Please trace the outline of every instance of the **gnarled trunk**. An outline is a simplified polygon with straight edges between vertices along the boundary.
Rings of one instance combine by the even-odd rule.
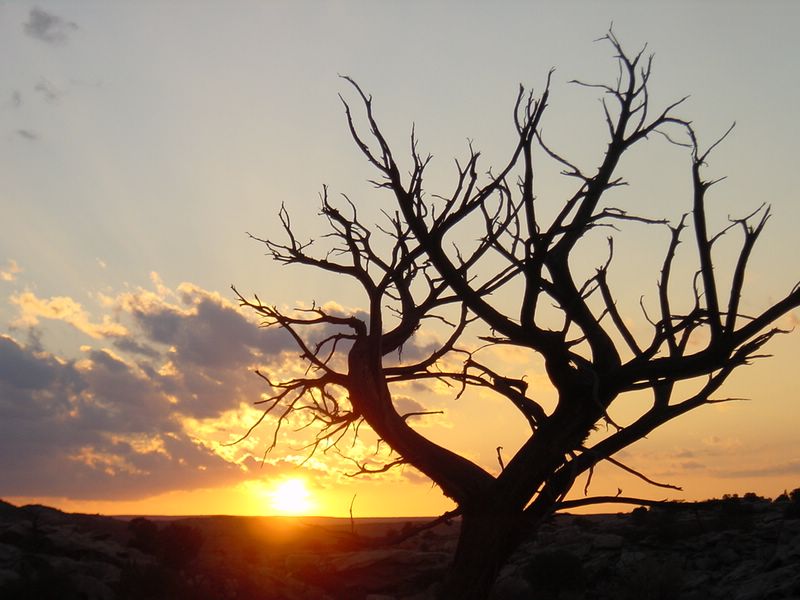
[[[523,538],[523,531],[526,522],[520,509],[496,510],[467,511],[463,513],[460,534],[453,564],[443,583],[438,597],[443,600],[486,600],[502,567]]]

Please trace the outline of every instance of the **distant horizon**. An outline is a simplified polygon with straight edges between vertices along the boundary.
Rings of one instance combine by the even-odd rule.
[[[110,517],[125,520],[137,518],[146,518],[154,520],[224,517],[258,518],[300,520],[380,521],[389,520],[422,521],[431,521],[442,518],[445,514],[393,516],[340,516],[309,514],[252,514],[206,513],[165,514],[147,513],[119,513],[87,512],[72,510],[64,510],[52,505],[37,503],[16,504],[0,497],[0,502],[5,502],[17,508],[24,508],[28,506],[38,506],[68,514]],[[627,514],[647,503],[607,503],[557,511],[553,514],[600,515]],[[725,500],[726,496],[744,499],[747,494],[756,493],[751,491],[741,493],[735,492],[723,494],[718,497],[711,497],[702,499],[665,501],[665,504],[699,504]],[[800,480],[796,486],[786,489],[773,496],[755,495],[773,503],[781,496],[800,488]],[[455,514],[445,520],[457,520],[461,515]],[[601,510],[601,507],[617,507],[617,510]]]

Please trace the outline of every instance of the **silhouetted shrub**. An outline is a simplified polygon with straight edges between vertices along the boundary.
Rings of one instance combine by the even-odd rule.
[[[143,552],[155,555],[158,547],[158,528],[155,523],[145,518],[139,517],[131,520],[128,524],[128,529],[132,536],[129,545]]]
[[[737,494],[723,496],[723,501],[720,505],[713,524],[716,530],[725,530],[736,529],[746,531],[752,528],[754,524],[754,515],[755,513],[753,500],[760,499],[754,493],[746,494],[744,498],[739,498]]]
[[[681,538],[681,534],[678,527],[678,515],[676,511],[673,507],[660,507],[646,512],[646,521],[648,529],[653,536],[662,541],[667,542],[671,542]]]
[[[648,516],[648,510],[646,506],[641,506],[636,508],[631,511],[631,520],[635,526],[641,526],[646,524]]]
[[[800,488],[797,488],[788,493],[788,498],[789,502],[785,510],[785,516],[788,518],[800,518]]]
[[[161,529],[153,522],[142,517],[131,520],[128,524],[128,528],[132,536],[129,545],[151,555],[157,556],[161,563],[166,567],[179,570],[183,568],[196,558],[204,542],[203,534],[199,529],[182,523],[170,523]]]
[[[195,527],[179,523],[171,523],[158,533],[158,554],[165,566],[175,569],[183,569],[196,558],[204,542],[203,534]]]

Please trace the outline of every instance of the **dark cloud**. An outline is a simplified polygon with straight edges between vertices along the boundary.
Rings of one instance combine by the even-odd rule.
[[[31,130],[27,129],[17,129],[15,132],[18,136],[26,140],[31,141],[38,141],[40,138],[39,134]]]
[[[23,31],[32,38],[51,44],[61,44],[66,42],[71,34],[78,29],[78,24],[67,20],[36,7],[30,11],[28,19],[23,25]]]
[[[46,389],[68,372],[71,376],[75,376],[72,365],[65,366],[56,361],[52,357],[40,358],[35,357],[30,351],[23,350],[12,338],[0,335],[0,383],[17,389],[34,390]]]
[[[121,360],[115,357],[105,350],[89,350],[89,356],[94,365],[103,367],[109,371],[118,373],[127,370],[127,365]]]
[[[125,334],[100,333],[78,358],[66,359],[44,350],[38,330],[28,329],[29,344],[0,335],[0,456],[3,462],[0,496],[61,496],[79,499],[138,499],[170,491],[227,485],[289,468],[288,464],[260,468],[246,447],[235,451],[237,459],[215,452],[210,440],[192,437],[228,412],[259,399],[267,389],[263,380],[251,372],[255,365],[270,369],[287,361],[296,350],[295,342],[283,330],[260,327],[221,296],[185,283],[176,295],[159,283],[158,294],[142,290],[117,297],[116,317]],[[397,399],[401,412],[416,412],[423,407],[410,397]],[[251,422],[231,425],[230,435],[242,435]],[[322,328],[311,333],[325,336],[333,331]],[[178,297],[180,306],[167,302]]]
[[[185,299],[194,304],[194,311],[187,312],[165,305],[142,310],[134,310],[133,316],[150,341],[175,348],[173,360],[182,365],[186,364],[215,369],[241,368],[253,363],[258,355],[273,356],[294,347],[293,341],[285,331],[278,329],[263,329],[248,320],[233,307],[210,295],[197,291],[194,295]]]
[[[122,351],[153,359],[161,356],[161,353],[156,350],[152,347],[146,344],[138,342],[132,337],[124,337],[113,340],[114,347]]]
[[[25,346],[7,336],[0,336],[0,454],[3,458],[3,475],[0,479],[0,495],[50,495],[89,499],[137,499],[168,491],[219,486],[242,480],[248,474],[243,468],[222,458],[189,436],[182,426],[185,409],[191,409],[191,403],[176,403],[166,390],[165,379],[154,370],[145,371],[104,350],[89,350],[83,361],[65,361]],[[228,408],[235,408],[235,397],[228,396]]]
[[[252,368],[279,358],[282,352],[296,347],[286,332],[276,329],[264,329],[247,319],[236,307],[219,296],[193,286],[186,286],[179,295],[186,307],[175,306],[143,293],[129,297],[125,310],[133,317],[136,333],[113,341],[114,346],[139,361],[139,366],[152,380],[157,380],[162,390],[175,398],[176,409],[187,415],[197,418],[214,417],[236,406],[235,397],[250,402],[256,401],[265,390],[263,381],[252,373]],[[159,362],[148,363],[141,358]]]

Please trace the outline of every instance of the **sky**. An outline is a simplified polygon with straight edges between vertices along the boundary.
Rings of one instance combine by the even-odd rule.
[[[655,53],[651,101],[659,107],[690,94],[680,109],[708,146],[736,121],[735,130],[709,158],[708,174],[727,177],[711,193],[712,227],[768,202],[774,213],[754,258],[744,307],[754,312],[788,292],[800,278],[796,229],[800,214],[795,181],[800,131],[798,4],[794,2],[325,2],[126,2],[118,1],[0,1],[0,316],[0,497],[16,503],[37,502],[77,511],[116,514],[278,514],[289,511],[275,489],[304,483],[303,512],[339,516],[382,516],[436,515],[452,506],[424,476],[409,468],[371,477],[350,477],[352,464],[333,454],[305,460],[303,432],[284,431],[277,449],[264,456],[272,431],[263,426],[238,445],[224,445],[242,435],[260,414],[252,405],[265,391],[253,368],[289,374],[297,370],[297,353],[288,337],[239,309],[230,285],[284,308],[325,303],[355,312],[365,306],[359,292],[342,280],[272,264],[261,246],[246,235],[281,239],[277,210],[284,204],[304,237],[320,236],[324,224],[316,217],[323,183],[335,194],[346,193],[370,216],[384,206],[367,180],[374,176],[350,138],[338,93],[355,100],[342,75],[353,76],[372,96],[381,127],[401,153],[414,123],[421,149],[434,155],[428,189],[443,194],[455,181],[453,158],[465,157],[470,139],[487,166],[503,164],[515,140],[511,110],[520,83],[541,91],[549,69],[556,67],[542,132],[565,155],[582,164],[597,164],[605,146],[599,94],[569,81],[613,82],[617,69],[610,46],[597,41],[611,26],[626,50]],[[624,453],[627,464],[683,487],[683,493],[654,489],[610,466],[597,470],[591,492],[696,499],[752,491],[771,497],[800,485],[800,386],[792,376],[800,349],[798,331],[772,341],[772,357],[734,375],[725,390],[748,401],[706,408],[663,428]],[[403,390],[396,402],[445,412],[416,422],[418,429],[496,472],[495,446],[515,447],[524,432],[508,408],[478,397],[455,404],[449,390]],[[662,140],[652,139],[621,166],[630,187],[620,201],[636,203],[647,215],[674,218],[689,208],[688,154]],[[652,296],[662,252],[648,234],[635,229],[617,251],[630,263],[615,279],[626,318],[639,319],[638,298]],[[509,352],[505,363],[546,387],[541,364],[528,355]],[[540,193],[558,203],[569,183],[545,175]],[[726,245],[717,256],[723,273],[733,257]],[[780,323],[790,329],[800,316],[795,312]]]

